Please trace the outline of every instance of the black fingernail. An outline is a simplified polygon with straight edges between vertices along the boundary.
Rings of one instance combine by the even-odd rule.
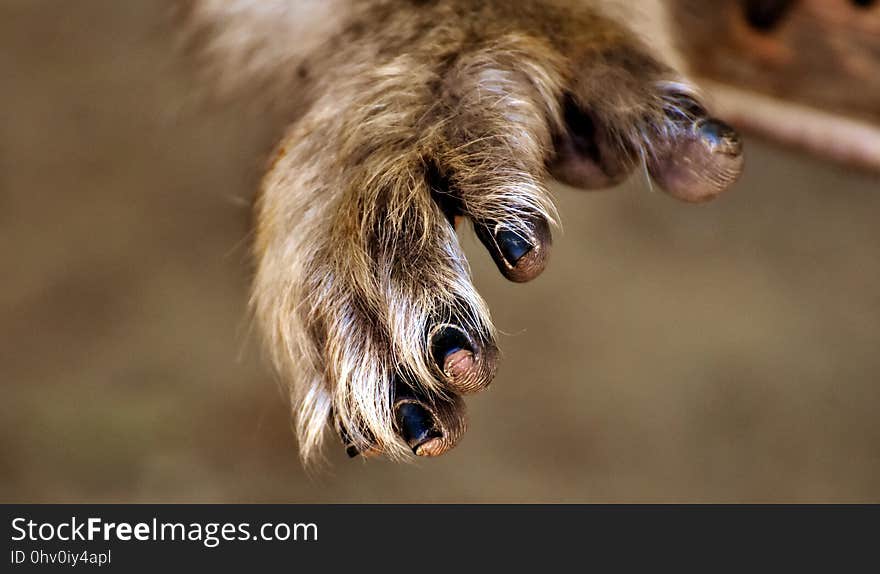
[[[731,126],[717,119],[711,118],[699,123],[698,128],[701,138],[708,143],[709,143],[713,150],[730,155],[739,155],[742,150],[742,144],[740,136]]]
[[[432,439],[443,436],[435,427],[432,415],[421,405],[411,402],[407,402],[398,405],[395,413],[398,426],[402,437],[415,453],[421,445]]]
[[[501,228],[495,235],[496,241],[503,256],[510,266],[515,267],[518,261],[533,249],[533,245],[519,234],[506,228]]]
[[[432,336],[431,343],[431,351],[433,359],[440,369],[444,370],[447,358],[459,351],[469,351],[473,354],[474,350],[467,335],[459,328],[449,325],[441,328]]]

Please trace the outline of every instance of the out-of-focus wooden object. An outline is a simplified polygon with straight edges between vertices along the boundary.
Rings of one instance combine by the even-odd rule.
[[[721,115],[738,126],[846,163],[880,171],[880,0],[671,0],[670,17],[673,34],[692,74],[699,79]]]

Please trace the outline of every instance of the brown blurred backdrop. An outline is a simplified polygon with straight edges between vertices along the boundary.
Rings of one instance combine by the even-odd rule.
[[[330,448],[328,470],[311,477],[300,468],[284,402],[247,322],[249,202],[273,128],[272,118],[228,106],[193,106],[197,83],[191,67],[178,57],[160,3],[147,0],[71,2],[43,0],[4,0],[0,5],[0,357],[0,501],[109,501],[437,502],[517,501],[879,501],[880,488],[880,178],[849,171],[748,140],[746,175],[734,191],[711,205],[687,207],[649,189],[640,177],[611,193],[588,193],[556,189],[564,224],[548,271],[532,285],[506,284],[469,234],[466,238],[476,281],[502,330],[504,360],[492,389],[470,400],[470,430],[460,446],[447,456],[410,465],[347,459],[339,448]]]

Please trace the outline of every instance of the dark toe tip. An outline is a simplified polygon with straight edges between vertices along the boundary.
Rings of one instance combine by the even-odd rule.
[[[436,427],[434,419],[430,412],[421,405],[415,402],[404,402],[397,405],[395,413],[396,419],[401,436],[417,456],[430,443],[442,438],[442,434]],[[431,451],[436,450],[432,446]]]
[[[398,382],[395,391],[395,400],[393,408],[395,431],[417,456],[440,456],[455,447],[465,431],[465,406],[459,395],[449,394],[444,396],[436,395],[430,400],[409,386]]]
[[[543,217],[537,216],[526,221],[527,230],[513,229],[497,222],[480,222],[475,225],[476,234],[489,251],[498,268],[507,279],[516,282],[524,282],[532,280],[542,272],[546,265],[552,238],[548,222]]]
[[[546,266],[552,241],[552,236],[548,222],[542,217],[538,217],[528,223],[533,235],[534,244],[531,248],[523,253],[505,274],[507,278],[515,282],[526,282],[532,280],[542,273]]]
[[[677,199],[692,203],[705,202],[714,198],[727,189],[739,178],[743,167],[743,145],[739,134],[727,124],[714,118],[705,118],[696,122],[692,128],[670,142],[667,147],[648,161],[648,170],[653,180],[665,191]]]
[[[719,153],[730,156],[738,156],[742,154],[743,147],[741,138],[736,130],[727,124],[714,118],[711,118],[701,122],[697,126],[697,130],[702,141],[708,146],[711,153]]]
[[[513,231],[506,229],[501,229],[495,236],[502,254],[506,261],[511,267],[515,267],[520,260],[527,254],[533,250],[534,246],[527,240]]]

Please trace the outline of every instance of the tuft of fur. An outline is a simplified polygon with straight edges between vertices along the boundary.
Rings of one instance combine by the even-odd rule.
[[[494,346],[495,333],[487,306],[472,285],[468,266],[442,203],[451,194],[457,211],[476,220],[500,222],[522,236],[529,236],[528,219],[538,216],[554,223],[558,217],[545,184],[554,137],[565,132],[562,103],[568,96],[599,119],[623,155],[645,156],[673,130],[683,129],[675,115],[687,116],[690,90],[628,31],[600,13],[592,3],[472,1],[467,0],[330,2],[332,9],[314,7],[315,2],[188,0],[186,13],[198,52],[208,57],[221,90],[232,91],[244,83],[271,84],[272,98],[297,97],[297,110],[268,167],[256,205],[255,275],[252,303],[274,362],[289,386],[302,458],[309,462],[318,455],[328,422],[360,451],[377,449],[394,458],[406,458],[411,452],[395,431],[392,403],[396,380],[430,396],[450,396],[429,350],[429,331],[438,323],[455,322],[486,348]],[[291,32],[304,26],[298,19],[310,5],[320,15],[307,41]]]

